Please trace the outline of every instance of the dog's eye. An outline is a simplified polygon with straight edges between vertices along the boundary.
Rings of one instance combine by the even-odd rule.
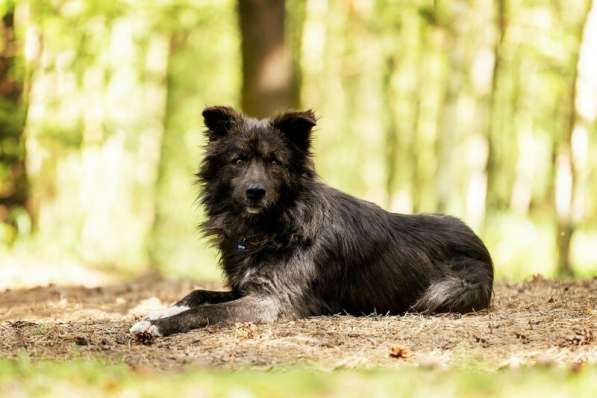
[[[271,165],[274,166],[280,166],[281,164],[280,162],[274,159],[270,161]]]
[[[236,158],[235,157],[234,161],[233,161],[235,165],[241,165],[245,162],[246,158],[241,156]]]

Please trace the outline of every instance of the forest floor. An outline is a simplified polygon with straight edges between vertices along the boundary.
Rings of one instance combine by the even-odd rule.
[[[0,358],[29,358],[33,360],[51,360],[100,358],[109,362],[128,364],[131,369],[151,370],[158,369],[180,370],[188,367],[236,369],[265,369],[304,366],[319,369],[396,367],[406,365],[436,368],[474,365],[488,370],[529,365],[556,365],[570,368],[597,363],[597,279],[570,281],[556,281],[535,277],[522,283],[496,282],[494,300],[490,310],[466,315],[425,316],[421,315],[352,317],[341,315],[275,323],[271,325],[237,324],[233,326],[213,326],[183,334],[157,339],[145,345],[130,337],[128,330],[132,323],[148,311],[167,306],[198,286],[188,282],[164,280],[146,276],[130,283],[95,288],[50,286],[0,292]],[[207,284],[204,288],[218,288]]]

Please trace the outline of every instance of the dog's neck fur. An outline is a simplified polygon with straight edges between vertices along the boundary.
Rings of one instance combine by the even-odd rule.
[[[222,210],[216,202],[212,207],[209,201],[204,201],[208,217],[201,226],[202,233],[212,240],[213,244],[220,250],[220,262],[228,280],[228,284],[234,289],[239,287],[247,273],[260,267],[260,261],[269,258],[284,258],[285,254],[289,255],[298,247],[303,247],[313,241],[321,223],[321,218],[315,214],[322,214],[323,209],[313,207],[322,201],[313,200],[322,184],[313,179],[309,178],[304,181],[304,185],[296,194],[294,199],[285,201],[283,205],[276,206],[257,216],[252,216],[240,213],[238,209],[228,209]],[[239,243],[243,249],[239,251]]]

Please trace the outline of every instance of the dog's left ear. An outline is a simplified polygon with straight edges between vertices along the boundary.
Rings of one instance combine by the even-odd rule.
[[[311,140],[311,131],[317,122],[315,114],[310,110],[302,112],[288,112],[275,117],[272,121],[272,125],[283,133],[287,137],[289,141],[295,144],[300,150],[307,152],[310,146]]]

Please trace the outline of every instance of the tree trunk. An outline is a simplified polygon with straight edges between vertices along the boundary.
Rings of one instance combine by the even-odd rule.
[[[421,91],[423,75],[424,61],[424,52],[427,45],[427,19],[419,18],[417,30],[417,38],[418,44],[415,51],[415,74],[414,78],[417,82],[416,86],[420,89],[411,92],[411,96],[413,105],[413,114],[411,132],[411,138],[409,155],[410,157],[409,162],[411,166],[410,180],[410,184],[412,200],[412,209],[414,213],[421,211],[421,204],[422,192],[424,183],[421,177],[420,153],[421,149],[420,135],[421,109],[422,95]]]
[[[386,201],[386,209],[392,205],[397,179],[396,173],[399,144],[398,139],[399,135],[397,130],[398,128],[394,109],[392,105],[396,102],[393,94],[392,85],[392,79],[396,70],[395,56],[388,56],[385,61],[385,66],[383,74],[383,84],[382,88],[385,123],[385,164],[387,172],[385,181]]]
[[[288,16],[286,32],[291,54],[292,63],[291,80],[291,90],[290,107],[294,109],[300,109],[301,105],[302,71],[301,63],[302,55],[301,57],[302,50],[304,25],[306,16],[306,0],[291,0],[287,2]]]
[[[463,93],[463,89],[466,85],[466,66],[469,62],[466,52],[465,43],[459,33],[446,28],[445,37],[445,49],[447,65],[445,88],[438,118],[439,126],[435,146],[435,150],[438,166],[436,173],[437,211],[441,213],[447,212],[450,201],[457,186],[457,177],[454,170],[453,147],[462,133],[458,118],[458,99]],[[460,18],[456,15],[455,19]]]
[[[175,58],[187,42],[189,32],[185,31],[175,31],[170,34],[168,45],[168,55],[165,73],[165,99],[161,143],[155,187],[154,210],[154,215],[148,249],[151,266],[158,267],[164,264],[164,253],[168,251],[168,242],[163,238],[169,231],[176,229],[171,225],[176,220],[168,212],[168,205],[163,202],[164,198],[173,194],[168,184],[170,170],[171,166],[170,161],[173,156],[172,152],[181,147],[183,138],[180,134],[177,134],[174,118],[176,110],[176,104],[185,100],[175,83]]]
[[[0,223],[7,223],[12,224],[16,227],[18,211],[26,211],[28,198],[29,187],[26,169],[26,160],[24,133],[25,118],[26,112],[24,81],[25,74],[23,61],[20,57],[19,44],[17,38],[14,20],[15,11],[14,6],[7,9],[1,17],[0,26]]]
[[[485,204],[486,208],[496,207],[500,205],[498,196],[496,192],[496,177],[498,169],[494,143],[495,116],[497,105],[497,93],[503,60],[504,44],[507,26],[506,23],[506,0],[497,0],[495,3],[495,17],[496,21],[497,37],[494,48],[494,60],[492,70],[491,90],[489,100],[489,113],[487,116],[488,120],[485,133],[487,142],[487,158],[485,170],[487,179]]]
[[[243,80],[241,96],[241,105],[245,113],[257,117],[264,117],[292,107],[292,91],[293,84],[291,55],[289,49],[285,43],[285,2],[280,0],[239,0],[238,5],[239,22],[242,41],[242,66]]]
[[[569,89],[568,102],[568,118],[564,134],[559,142],[557,151],[555,195],[556,207],[556,238],[558,255],[556,272],[560,276],[572,276],[574,272],[571,262],[570,254],[571,242],[575,230],[574,209],[577,180],[575,158],[571,149],[573,132],[577,123],[577,117],[576,104],[580,50],[583,40],[583,33],[593,0],[588,0],[580,22],[576,27],[575,33],[577,45],[572,57],[570,66],[572,70]]]

